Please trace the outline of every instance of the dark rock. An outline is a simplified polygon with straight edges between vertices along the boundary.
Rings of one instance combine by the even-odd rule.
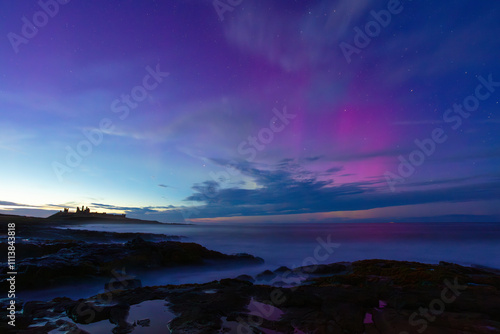
[[[131,278],[129,279],[113,279],[109,282],[105,284],[104,289],[107,291],[112,291],[122,289],[134,289],[138,287],[142,287],[142,283],[139,279]]]
[[[441,266],[446,266],[450,267],[448,266],[453,266],[454,264],[448,262],[442,261],[440,261],[439,264]]]
[[[92,301],[80,300],[75,302],[71,305],[67,307],[66,312],[67,316],[71,319],[76,323],[87,324],[97,322],[103,320],[109,319],[112,306],[104,306],[98,305]]]
[[[88,332],[81,330],[80,330],[78,326],[70,322],[66,321],[62,319],[58,319],[55,323],[57,327],[57,331],[73,334],[81,333],[83,334]]]
[[[151,320],[149,319],[144,319],[140,320],[136,320],[138,321],[136,322],[138,326],[145,327],[149,327],[150,325]]]
[[[109,321],[114,324],[121,325],[126,323],[127,318],[129,314],[130,306],[127,304],[119,304],[111,307],[110,306],[109,315]]]
[[[280,267],[275,270],[274,269],[274,273],[278,273],[280,274],[291,271],[291,269],[285,266],[282,266]]]
[[[180,289],[173,289],[168,292],[168,299],[170,303],[170,309],[179,316],[172,321],[169,326],[173,333],[217,333],[220,329],[222,325],[221,316],[227,316],[239,312],[244,312],[250,300],[250,294],[253,288],[252,284],[244,281],[229,279],[218,281],[200,285],[189,285],[181,286]],[[215,294],[207,294],[202,291],[217,288],[219,292]]]
[[[271,280],[277,276],[276,273],[273,272],[269,270],[265,270],[257,275],[256,278],[258,280],[262,280],[267,281]]]
[[[43,317],[46,313],[48,309],[50,309],[51,305],[41,301],[28,301],[30,302],[26,302],[23,308],[23,314],[29,317],[35,318],[39,318]]]
[[[250,286],[254,285],[250,282],[246,281],[240,281],[233,279],[223,279],[218,282],[219,284],[220,285],[226,288],[231,287],[235,287],[240,288],[244,286]]]
[[[144,240],[144,239],[139,236],[140,237],[137,237],[132,240],[125,243],[125,247],[131,249],[143,249],[148,248],[152,246],[152,243]]]
[[[125,322],[113,328],[112,331],[113,334],[127,334],[132,332],[135,328],[132,324],[128,323]]]
[[[301,267],[294,269],[294,272],[298,272],[305,273],[321,275],[330,274],[337,274],[343,272],[347,270],[347,266],[343,264],[337,263],[332,263],[334,264],[322,265],[313,265]]]
[[[246,275],[239,275],[236,279],[249,282],[255,282],[255,280],[252,276]]]
[[[265,262],[263,258],[253,256],[253,255],[246,253],[238,253],[233,255],[236,259],[244,261],[250,261],[256,264],[262,264]]]

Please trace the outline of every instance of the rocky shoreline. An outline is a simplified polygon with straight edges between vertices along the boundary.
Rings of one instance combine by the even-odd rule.
[[[248,254],[227,255],[219,252],[209,250],[202,246],[194,243],[171,241],[162,241],[156,242],[146,241],[139,236],[125,243],[90,243],[79,241],[71,241],[35,243],[24,243],[23,246],[18,246],[20,253],[26,257],[17,260],[17,268],[16,286],[21,289],[32,289],[57,285],[69,280],[79,280],[94,277],[110,277],[114,269],[126,267],[133,270],[147,270],[176,267],[213,265],[214,263],[246,265],[264,263],[263,259],[257,258]],[[7,266],[2,266],[0,274],[3,278],[0,282],[0,288],[7,289],[8,283]]]
[[[178,241],[182,237],[162,235],[80,231],[62,229],[57,226],[35,224],[30,221],[29,236],[16,245],[18,273],[15,284],[18,290],[38,289],[88,277],[115,277],[104,285],[105,292],[91,297],[75,300],[62,296],[49,301],[18,300],[16,304],[16,326],[14,331],[5,320],[0,323],[0,331],[26,334],[51,333],[170,333],[182,334],[213,333],[291,333],[295,334],[344,333],[374,334],[443,333],[477,334],[500,333],[500,273],[493,269],[469,267],[443,262],[434,265],[421,263],[383,260],[368,260],[291,268],[283,267],[264,271],[254,276],[246,275],[199,284],[143,286],[139,279],[118,271],[123,267],[144,271],[162,268],[174,268],[181,270],[187,266],[210,266],[215,264],[244,266],[261,264],[263,260],[248,254],[229,255],[207,249],[199,244]],[[0,318],[7,319],[8,299],[0,299]],[[2,266],[2,289],[7,289],[6,266]]]
[[[327,265],[275,270],[269,280],[287,282],[289,286],[285,287],[251,283],[254,278],[225,279],[202,284],[171,285],[147,287],[138,287],[125,280],[117,281],[115,287],[104,294],[78,300],[59,298],[46,302],[27,302],[22,307],[23,311],[18,318],[18,333],[29,334],[47,333],[53,329],[69,333],[85,333],[85,326],[94,323],[112,323],[112,333],[132,333],[135,329],[161,319],[129,319],[129,311],[133,306],[149,301],[162,301],[165,308],[174,313],[173,320],[164,319],[165,334],[168,327],[172,333],[357,333],[458,333],[500,333],[500,277],[498,273],[443,262],[438,265],[382,260],[365,260],[352,263],[338,263]]]

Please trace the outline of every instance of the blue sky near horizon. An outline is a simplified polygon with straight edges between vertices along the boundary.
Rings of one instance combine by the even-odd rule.
[[[372,221],[500,221],[500,62],[500,5],[494,2],[442,1],[317,0],[311,1],[270,0],[265,3],[247,0],[219,14],[212,0],[170,1],[70,1],[55,8],[51,0],[42,0],[53,14],[33,32],[25,23],[45,18],[38,0],[0,4],[0,116],[0,213],[46,216],[62,208],[86,205],[94,211],[125,213],[132,217],[172,222],[190,219],[196,222]],[[373,13],[387,12],[390,2],[395,10],[389,21],[370,37],[366,35],[366,24],[375,20]],[[479,102],[472,110],[454,111],[454,104]],[[358,28],[364,31],[366,46],[355,42]],[[345,57],[346,43],[357,51]],[[420,149],[415,140],[430,145]]]

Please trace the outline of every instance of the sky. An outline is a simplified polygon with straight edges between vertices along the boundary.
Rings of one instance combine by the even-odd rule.
[[[289,0],[174,0],[28,1],[0,2],[0,213],[45,217],[65,207],[88,206],[94,212],[125,213],[130,217],[171,222],[283,222],[500,221],[500,30],[500,3],[494,1],[326,0],[295,1]]]

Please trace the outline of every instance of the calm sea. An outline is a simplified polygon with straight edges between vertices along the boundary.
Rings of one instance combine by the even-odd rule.
[[[465,265],[480,265],[500,269],[500,223],[345,223],[323,224],[315,223],[295,224],[231,224],[223,223],[187,225],[145,225],[92,223],[84,225],[73,226],[69,228],[121,232],[142,232],[183,236],[187,237],[182,241],[198,243],[210,249],[229,254],[246,253],[261,257],[265,260],[265,264],[251,267],[227,269],[215,268],[189,269],[172,269],[146,273],[135,273],[142,281],[144,285],[198,283],[245,274],[254,275],[266,269],[272,270],[284,265],[291,268],[314,263],[328,263],[369,259],[385,259],[415,261],[427,263],[436,263],[444,261]],[[97,285],[89,283],[79,290],[74,288],[70,290],[61,287],[61,291],[47,291],[47,294],[40,294],[40,298],[54,297],[61,293],[74,298],[96,293]]]
[[[295,224],[231,224],[212,224],[182,225],[126,225],[93,224],[72,227],[91,230],[125,232],[143,232],[185,236],[184,240],[198,243],[208,248],[230,254],[243,252],[262,257],[271,266],[300,266],[306,258],[313,256],[317,245],[328,242],[336,244],[335,250],[326,259],[323,251],[318,258],[318,263],[327,263],[378,258],[383,259],[404,260],[434,263],[445,261],[466,265],[476,264],[500,268],[500,223],[345,223],[323,224],[315,223]]]

